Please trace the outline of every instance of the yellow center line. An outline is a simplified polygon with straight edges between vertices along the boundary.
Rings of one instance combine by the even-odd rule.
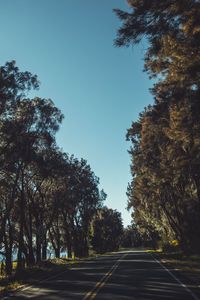
[[[104,274],[104,275],[101,279],[101,280],[97,282],[95,286],[93,287],[91,291],[90,291],[84,296],[82,300],[84,300],[88,299],[93,300],[96,296],[99,291],[105,284],[109,278],[117,268],[124,257],[128,255],[128,253],[126,253],[119,259],[117,261],[111,268],[108,272]]]

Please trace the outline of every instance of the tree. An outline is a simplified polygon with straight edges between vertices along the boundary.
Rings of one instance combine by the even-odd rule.
[[[24,236],[28,233],[26,221],[26,212],[28,201],[25,193],[26,187],[25,178],[30,177],[32,171],[30,165],[38,162],[42,160],[41,152],[50,147],[55,141],[55,132],[59,129],[59,124],[62,120],[63,116],[57,108],[53,104],[51,100],[36,98],[32,100],[24,98],[25,94],[31,87],[38,88],[38,84],[37,77],[28,72],[20,72],[15,66],[15,62],[11,62],[0,68],[1,75],[0,88],[1,104],[0,127],[1,142],[0,146],[1,164],[1,172],[2,180],[7,176],[10,186],[7,194],[4,193],[2,201],[1,228],[1,242],[3,241],[5,245],[5,250],[7,271],[8,275],[12,272],[11,267],[12,251],[14,231],[13,222],[11,218],[13,210],[18,211],[18,219],[14,218],[15,222],[19,225],[15,234],[15,238],[17,238],[18,258],[18,267],[22,268],[22,257],[28,255],[24,240]],[[9,192],[11,186],[11,195]]]
[[[99,179],[92,171],[86,160],[82,159],[79,161],[76,159],[72,161],[72,166],[74,170],[71,179],[75,184],[71,190],[71,200],[72,198],[71,213],[73,217],[71,220],[71,226],[73,234],[73,246],[75,255],[78,257],[88,256],[89,245],[90,223],[94,215],[98,209],[102,207],[102,203],[106,198],[106,194],[98,189]]]
[[[94,250],[98,253],[103,253],[107,251],[114,251],[118,250],[121,242],[121,238],[123,231],[123,226],[122,222],[121,213],[115,210],[109,209],[107,207],[103,207],[97,211],[97,213],[92,222],[91,227],[91,243]]]
[[[131,13],[124,12],[119,10],[114,10],[123,22],[123,26],[118,31],[118,35],[115,44],[118,46],[128,46],[132,43],[135,44],[139,43],[144,36],[148,42],[148,47],[145,54],[145,63],[144,70],[148,72],[151,77],[157,77],[158,81],[152,90],[157,102],[166,101],[169,103],[180,102],[186,97],[190,98],[193,104],[199,102],[199,83],[200,77],[199,72],[200,44],[199,40],[200,34],[200,23],[199,19],[200,9],[200,2],[195,0],[186,1],[176,0],[159,1],[155,0],[151,1],[145,0],[130,0],[129,3],[132,9]]]
[[[21,270],[25,264],[30,265],[38,263],[47,258],[47,250],[53,247],[56,257],[60,257],[60,252],[67,249],[70,258],[73,250],[77,257],[88,256],[90,222],[97,209],[101,207],[106,195],[98,189],[99,180],[84,159],[79,160],[62,152],[56,144],[55,135],[58,130],[63,118],[61,111],[56,107],[51,99],[45,99],[37,97],[33,99],[26,98],[26,93],[32,88],[38,88],[37,77],[28,72],[22,72],[15,66],[15,62],[11,62],[0,68],[0,138],[0,228],[0,252],[6,259],[6,272],[9,276],[12,272],[12,259],[13,253],[17,253],[17,270]]]
[[[18,68],[15,65],[15,61],[5,63],[5,66],[0,67],[0,135],[1,139],[0,146],[0,171],[1,181],[5,183],[5,178],[7,178],[9,185],[9,187],[4,184],[4,193],[1,199],[0,235],[0,243],[4,242],[5,246],[6,266],[7,275],[12,272],[12,266],[11,262],[12,256],[13,239],[14,221],[12,221],[13,209],[17,191],[17,187],[22,166],[20,161],[16,161],[16,151],[20,152],[18,145],[15,143],[17,139],[16,129],[16,124],[13,119],[17,109],[16,109],[18,105],[23,98],[26,92],[33,88],[38,88],[39,85],[37,77],[28,72],[20,72]],[[14,218],[15,221],[16,214]]]
[[[184,249],[199,248],[198,236],[199,232],[197,224],[200,216],[199,195],[200,176],[198,171],[199,161],[199,125],[198,116],[200,109],[199,85],[200,81],[200,67],[199,63],[200,55],[200,21],[199,17],[200,11],[200,1],[190,0],[191,1],[169,0],[165,1],[129,0],[131,13],[115,10],[123,24],[119,30],[115,44],[119,46],[128,46],[132,43],[137,45],[145,36],[148,46],[144,57],[145,61],[144,70],[149,74],[150,78],[155,77],[157,81],[151,91],[154,96],[155,102],[153,106],[146,109],[144,113],[140,115],[139,121],[132,124],[127,137],[134,144],[130,151],[132,159],[132,168],[133,180],[129,189],[129,207],[134,207],[134,219],[144,231],[154,239],[171,240],[175,235]]]

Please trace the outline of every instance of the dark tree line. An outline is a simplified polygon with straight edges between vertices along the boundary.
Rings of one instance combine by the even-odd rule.
[[[12,60],[0,68],[0,254],[5,258],[6,266],[6,274],[12,274],[12,264],[13,254],[17,254],[17,270],[23,268],[25,263],[29,266],[47,258],[48,248],[52,249],[56,257],[60,257],[60,251],[66,250],[70,258],[73,252],[76,257],[88,256],[91,221],[97,210],[101,208],[106,196],[104,192],[98,189],[99,181],[85,159],[79,159],[62,152],[56,144],[55,134],[58,130],[63,118],[61,111],[55,106],[52,100],[39,98],[30,99],[26,97],[29,90],[39,88],[39,83],[37,77],[28,72],[21,72]]]
[[[136,224],[130,224],[132,225],[128,225],[125,229],[124,227],[123,234],[121,240],[121,246],[127,248],[137,247],[141,247],[141,245],[144,245],[144,236],[139,232],[138,227]]]
[[[133,218],[142,234],[156,245],[160,241],[167,244],[174,239],[178,240],[181,247],[189,251],[199,251],[200,247],[199,237],[200,233],[199,221],[200,217],[200,123],[199,119],[200,109],[200,0],[129,0],[130,12],[115,10],[122,23],[115,42],[116,46],[124,46],[135,45],[145,38],[148,43],[144,59],[144,71],[157,80],[151,91],[154,97],[154,104],[146,108],[140,114],[138,121],[134,122],[127,133],[127,140],[131,141],[132,145],[129,152],[131,156],[131,169],[133,178],[128,188],[129,208],[133,208]]]

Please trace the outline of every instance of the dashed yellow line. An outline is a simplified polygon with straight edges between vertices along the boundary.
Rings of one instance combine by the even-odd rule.
[[[117,261],[111,268],[101,279],[102,280],[98,281],[91,291],[90,291],[84,296],[82,300],[84,300],[88,299],[93,300],[96,296],[101,288],[103,287],[109,278],[117,268],[124,257],[128,255],[128,253],[126,253],[119,259]]]

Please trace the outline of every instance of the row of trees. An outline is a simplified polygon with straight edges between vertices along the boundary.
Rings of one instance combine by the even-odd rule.
[[[56,144],[55,135],[63,118],[62,112],[56,108],[51,100],[38,98],[30,99],[25,96],[31,88],[37,89],[39,85],[37,77],[28,72],[20,72],[13,61],[6,64],[0,68],[0,253],[6,260],[6,273],[11,275],[13,254],[17,255],[18,269],[22,268],[25,260],[28,266],[47,258],[47,249],[52,248],[57,258],[62,250],[66,250],[71,258],[73,250],[75,256],[79,257],[88,255],[91,221],[97,210],[101,208],[106,196],[104,192],[98,189],[99,180],[92,171],[86,160],[82,159],[79,160],[61,151]]]
[[[148,73],[151,78],[158,79],[151,90],[154,97],[154,104],[148,107],[141,113],[137,122],[133,122],[127,133],[127,140],[131,141],[132,146],[129,152],[131,156],[131,168],[133,179],[128,188],[129,208],[133,208],[133,218],[143,236],[156,243],[160,240],[164,243],[176,239],[184,249],[199,251],[200,247],[199,237],[200,233],[199,221],[200,217],[200,124],[199,120],[200,106],[200,0],[129,0],[130,12],[115,10],[123,24],[119,31],[115,42],[117,46],[127,46],[138,43],[145,37],[148,46],[145,55],[144,71]]]

